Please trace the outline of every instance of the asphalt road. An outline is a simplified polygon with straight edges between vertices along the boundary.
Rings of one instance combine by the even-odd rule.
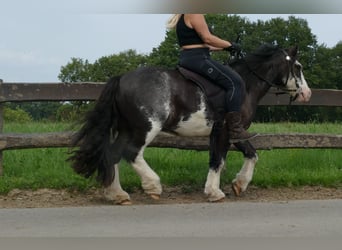
[[[300,201],[259,203],[253,202],[230,202],[214,204],[209,203],[180,205],[154,205],[120,206],[78,207],[56,208],[9,209],[0,209],[0,237],[103,237],[107,236],[112,237],[272,237],[276,236],[283,237],[342,237],[342,200],[330,200],[316,201]]]

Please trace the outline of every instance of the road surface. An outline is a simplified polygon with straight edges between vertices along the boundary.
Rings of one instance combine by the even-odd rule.
[[[342,200],[309,201],[271,202],[229,202],[214,204],[209,203],[169,205],[107,206],[89,207],[45,208],[19,209],[0,209],[0,237],[113,237],[279,237],[342,237]]]

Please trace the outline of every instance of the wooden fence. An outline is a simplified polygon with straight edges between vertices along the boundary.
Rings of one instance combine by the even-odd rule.
[[[0,176],[3,172],[2,155],[3,150],[34,148],[59,147],[71,147],[71,132],[41,133],[25,134],[27,133],[3,133],[3,103],[8,102],[43,101],[65,101],[88,100],[96,100],[105,84],[88,82],[76,83],[4,83],[0,78]],[[255,138],[251,141],[257,149],[291,148],[342,148],[342,135],[320,134],[301,134],[294,133],[290,134],[263,134]],[[153,147],[168,147],[184,149],[208,150],[208,137],[184,137],[160,135],[149,145]],[[342,90],[313,89],[312,97],[310,102],[302,104],[296,103],[292,103],[292,105],[321,106],[342,106]],[[276,90],[270,90],[262,100],[259,105],[289,105],[289,97],[286,95],[276,95]]]

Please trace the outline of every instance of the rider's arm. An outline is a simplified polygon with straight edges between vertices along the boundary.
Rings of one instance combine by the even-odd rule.
[[[231,46],[231,42],[222,39],[212,34],[209,29],[203,14],[186,14],[185,18],[187,23],[194,29],[195,29],[198,34],[202,39],[204,43],[210,46],[209,48],[217,48],[213,50],[215,50],[227,48]]]

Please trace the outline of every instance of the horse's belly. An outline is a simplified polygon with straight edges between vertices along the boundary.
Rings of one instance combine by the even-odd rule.
[[[178,128],[173,131],[176,133],[181,136],[208,136],[210,133],[212,127],[212,123],[206,119],[206,116],[204,110],[200,110],[195,113],[191,114],[189,118],[184,119],[184,118],[178,123],[177,127]]]

